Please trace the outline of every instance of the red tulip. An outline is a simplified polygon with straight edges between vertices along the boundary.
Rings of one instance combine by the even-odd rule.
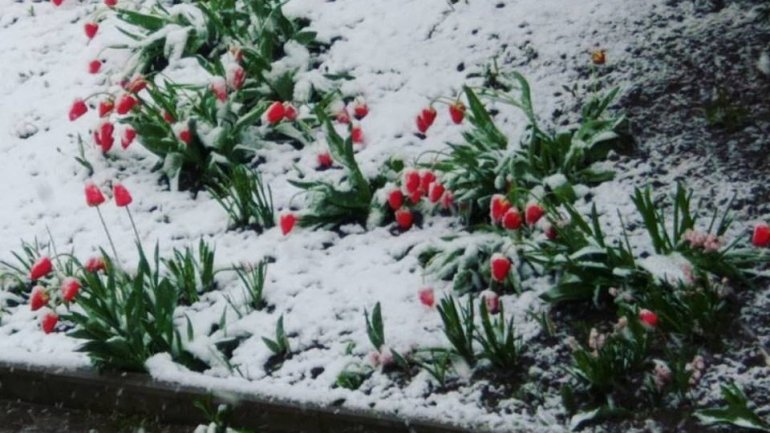
[[[101,148],[103,153],[107,153],[112,147],[114,143],[114,139],[113,135],[114,131],[114,125],[108,121],[104,121],[99,127],[98,132],[96,132],[94,137],[96,142]]]
[[[363,132],[360,126],[356,126],[351,129],[351,139],[353,143],[359,144],[363,144],[364,140],[364,137]]]
[[[179,131],[178,136],[179,139],[186,144],[190,144],[192,140],[192,136],[190,131],[189,128],[185,127]]]
[[[343,124],[349,124],[350,122],[350,117],[347,111],[348,110],[343,109],[337,113],[335,117],[337,122]]]
[[[420,187],[422,191],[427,194],[429,191],[431,184],[436,181],[436,176],[432,171],[428,170],[422,170],[420,177]]]
[[[85,103],[82,99],[78,98],[72,103],[69,113],[69,117],[70,121],[74,121],[83,115],[89,110]]]
[[[84,30],[86,35],[89,39],[93,39],[95,36],[99,28],[99,24],[92,22],[87,22],[84,26]]]
[[[760,223],[755,226],[753,233],[752,240],[752,244],[757,247],[766,247],[770,246],[770,226],[766,223]]]
[[[81,285],[78,279],[73,277],[69,277],[64,279],[61,286],[62,298],[67,302],[72,302],[78,293],[81,287]]]
[[[175,122],[175,119],[173,115],[167,111],[164,111],[162,115],[164,120],[168,123],[170,124]]]
[[[47,334],[49,334],[54,331],[59,319],[58,315],[52,311],[45,314],[41,320],[41,326],[43,331]]]
[[[97,74],[100,70],[102,63],[100,60],[94,60],[90,62],[89,61],[88,70],[90,74]]]
[[[131,195],[127,189],[120,183],[116,183],[113,187],[113,194],[115,201],[117,207],[124,207],[129,205],[133,200]]]
[[[30,280],[35,281],[39,279],[48,275],[53,269],[52,261],[47,257],[45,256],[40,258],[35,262],[30,269]]]
[[[423,196],[423,193],[421,189],[417,189],[410,193],[409,194],[409,198],[413,205],[419,203]]]
[[[389,193],[388,198],[388,203],[391,209],[395,211],[401,208],[403,204],[404,200],[404,196],[400,189],[394,189]]]
[[[290,103],[286,102],[285,104],[284,102],[284,116],[288,121],[292,121],[296,120],[298,113],[295,107]]]
[[[639,318],[642,323],[648,327],[653,328],[657,326],[658,322],[658,315],[653,312],[647,309],[641,309],[639,312]]]
[[[421,182],[421,178],[419,173],[415,170],[408,170],[404,172],[404,177],[403,182],[407,193],[412,193],[420,189]]]
[[[125,83],[124,88],[127,91],[135,94],[146,88],[148,84],[144,77],[140,74],[137,74],[129,81]]]
[[[425,134],[429,128],[430,124],[429,126],[427,123],[421,115],[418,115],[416,119],[416,124],[417,128],[420,133]]]
[[[211,90],[219,101],[224,103],[227,99],[227,85],[225,79],[220,77],[215,77],[212,81],[210,85]]]
[[[56,6],[60,6],[62,4],[63,0],[51,0],[54,5]]]
[[[44,287],[40,286],[35,286],[32,290],[30,296],[30,308],[32,311],[36,311],[48,304],[50,297]]]
[[[445,191],[445,187],[441,183],[435,182],[430,185],[428,196],[431,203],[438,203],[443,196]]]
[[[367,105],[362,98],[356,98],[356,100],[353,109],[353,114],[356,119],[360,120],[367,116],[369,110]]]
[[[138,103],[138,101],[135,97],[130,94],[122,94],[118,99],[116,105],[116,110],[118,114],[123,115],[127,113],[133,109]]]
[[[135,138],[137,134],[135,130],[132,127],[128,126],[124,130],[121,139],[121,145],[123,149],[128,148]]]
[[[422,288],[418,293],[419,299],[422,305],[431,308],[435,305],[435,299],[434,290],[431,288]]]
[[[85,265],[86,271],[94,273],[106,269],[106,264],[102,257],[93,257],[88,259]]]
[[[111,113],[114,108],[114,103],[112,99],[107,99],[105,100],[100,102],[98,106],[98,113],[100,118],[104,117]]]
[[[104,4],[109,7],[113,7],[117,5],[117,0],[104,0]]]
[[[280,220],[279,222],[281,229],[282,233],[284,236],[291,232],[295,225],[298,219],[294,214],[290,213],[285,213],[280,216]]]
[[[429,127],[433,124],[437,115],[437,111],[431,106],[428,107],[422,110],[421,115]]]
[[[464,120],[465,112],[466,108],[462,102],[458,101],[449,106],[449,110],[450,116],[454,124],[460,124]]]
[[[245,81],[245,70],[239,65],[235,65],[228,70],[227,81],[232,89],[237,90],[241,89]]]
[[[410,229],[413,223],[413,213],[407,208],[401,208],[395,212],[395,218],[398,225],[401,229],[406,230]]]
[[[558,231],[557,231],[555,226],[553,225],[549,225],[545,228],[545,232],[546,238],[553,241],[554,240],[558,237]]]
[[[447,209],[451,208],[454,204],[454,197],[451,191],[446,191],[443,196],[441,202],[443,209]]]
[[[436,110],[432,106],[427,108],[423,109],[416,119],[416,123],[419,133],[425,134],[430,127],[433,123],[435,119],[437,114]]]
[[[333,160],[329,152],[322,152],[317,155],[318,168],[322,169],[326,169],[330,168],[333,164]]]
[[[525,215],[526,223],[529,225],[533,225],[537,223],[545,214],[545,210],[538,204],[531,203],[526,206]]]
[[[511,262],[508,258],[498,252],[492,255],[490,262],[491,274],[494,281],[501,282],[505,281],[511,269]]]
[[[86,201],[88,206],[93,207],[98,206],[105,202],[105,198],[100,189],[92,182],[87,182],[85,186],[85,191]]]
[[[506,212],[502,218],[502,225],[505,229],[510,230],[517,230],[522,227],[523,223],[522,217],[518,209],[514,208],[510,208]]]
[[[506,213],[511,207],[511,204],[504,195],[500,194],[496,194],[492,196],[490,203],[490,218],[493,224],[496,224],[500,222]]]
[[[282,102],[276,101],[271,104],[267,109],[265,113],[265,119],[269,124],[274,125],[282,121],[285,115],[285,108]]]

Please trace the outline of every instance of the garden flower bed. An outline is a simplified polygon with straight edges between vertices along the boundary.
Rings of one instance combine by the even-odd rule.
[[[766,328],[761,312],[767,304],[770,233],[766,191],[767,169],[760,166],[737,179],[717,169],[707,174],[682,144],[667,159],[661,143],[678,129],[642,110],[660,86],[655,70],[637,66],[636,50],[648,44],[651,65],[675,48],[654,45],[686,30],[739,22],[751,26],[746,88],[760,91],[768,86],[762,51],[770,25],[764,5],[608,1],[406,1],[106,1],[1,2],[0,75],[16,79],[0,85],[1,126],[12,135],[2,145],[4,174],[0,189],[6,201],[0,233],[0,361],[47,368],[147,375],[157,382],[333,410],[473,431],[554,432],[595,428],[601,431],[744,428],[768,430]],[[740,140],[767,153],[767,118],[750,115],[755,98],[729,97],[718,87],[703,109],[692,105],[692,131],[715,131],[716,140]],[[56,39],[36,36],[56,29]]]

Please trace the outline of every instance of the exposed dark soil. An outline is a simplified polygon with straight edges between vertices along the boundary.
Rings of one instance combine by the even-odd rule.
[[[747,203],[746,214],[757,215],[770,208],[770,102],[770,78],[757,67],[759,56],[770,48],[770,18],[766,15],[770,2],[753,0],[720,1],[669,1],[670,7],[658,11],[659,15],[640,21],[639,43],[629,50],[635,59],[619,66],[619,72],[631,78],[635,85],[623,97],[620,104],[629,116],[638,146],[638,156],[655,162],[675,179],[701,179],[709,185],[726,181],[747,184],[752,203]],[[682,171],[677,169],[684,160],[695,161]]]

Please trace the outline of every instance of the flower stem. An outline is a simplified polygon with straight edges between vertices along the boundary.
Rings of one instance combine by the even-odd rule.
[[[113,241],[104,219],[100,210],[98,206],[97,205],[96,209],[102,225],[108,238],[110,244],[115,258],[116,263],[120,263],[120,259],[119,258]]]
[[[140,249],[143,249],[139,234],[130,210],[128,206],[125,207],[125,208],[129,218],[134,234],[136,239],[137,245]]]

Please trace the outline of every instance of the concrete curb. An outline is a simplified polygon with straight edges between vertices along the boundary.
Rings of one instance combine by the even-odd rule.
[[[0,398],[13,399],[39,404],[62,406],[68,408],[110,414],[117,413],[150,418],[163,423],[191,425],[204,424],[208,422],[194,404],[211,396],[210,392],[201,388],[158,382],[146,375],[131,373],[99,373],[88,370],[64,370],[0,362]],[[467,431],[430,422],[402,419],[392,416],[377,415],[343,408],[302,405],[285,401],[260,399],[247,395],[236,395],[238,402],[230,419],[233,425],[262,432],[290,433],[341,433],[345,432],[376,433],[459,433]],[[216,398],[214,402],[225,402]]]

